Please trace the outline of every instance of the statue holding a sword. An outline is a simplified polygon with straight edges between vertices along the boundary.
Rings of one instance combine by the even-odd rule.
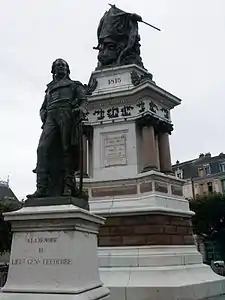
[[[128,13],[118,8],[114,5],[110,4],[111,8],[107,11],[105,13],[101,19],[97,29],[98,45],[94,49],[98,50],[98,64],[96,70],[101,69],[123,65],[134,64],[144,67],[142,61],[140,54],[140,37],[138,31],[138,22],[142,22],[155,29],[160,31],[160,29],[142,20],[141,16],[132,13]]]

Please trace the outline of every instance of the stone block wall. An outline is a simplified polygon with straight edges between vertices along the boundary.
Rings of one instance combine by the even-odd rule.
[[[121,216],[107,217],[105,225],[101,226],[98,241],[99,247],[120,246],[132,246],[155,245],[194,245],[194,240],[193,236],[191,219],[182,217],[162,215],[154,215],[150,215],[126,216]]]

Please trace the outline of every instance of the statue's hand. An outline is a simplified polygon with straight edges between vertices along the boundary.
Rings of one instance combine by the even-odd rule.
[[[80,114],[80,107],[75,107],[72,109],[72,113],[76,115]]]
[[[82,107],[80,107],[80,109],[81,113],[86,114],[87,112],[86,108]]]
[[[86,120],[87,118],[88,113],[86,109],[84,107],[78,106],[80,107],[74,107],[72,110],[73,114],[79,118],[81,120]]]
[[[72,112],[77,113],[82,113],[80,114],[85,113],[88,111],[83,107],[79,106],[75,106],[72,110]]]
[[[133,13],[135,14],[131,14],[131,19],[138,22],[142,22],[142,17],[137,14]]]

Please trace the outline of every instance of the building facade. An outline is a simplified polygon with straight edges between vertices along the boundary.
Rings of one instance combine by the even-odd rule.
[[[221,193],[225,193],[225,154],[221,152],[218,156],[213,156],[209,153],[205,154],[201,153],[198,158],[180,163],[178,160],[174,166],[173,164],[173,171],[178,178],[186,180],[183,188],[183,192],[186,198],[192,199],[198,196],[202,196],[207,195],[214,192]]]
[[[18,198],[17,198],[12,190],[9,185],[9,181],[6,181],[0,180],[0,202],[7,201],[7,200],[12,201],[18,202]],[[9,252],[4,252],[6,253],[0,254],[0,287],[2,286],[5,281],[6,277],[5,270],[6,269],[4,266],[9,260]]]
[[[0,180],[0,201],[8,200],[15,201],[13,200],[18,201],[18,200],[14,193],[10,187],[9,185],[9,181],[6,181]]]

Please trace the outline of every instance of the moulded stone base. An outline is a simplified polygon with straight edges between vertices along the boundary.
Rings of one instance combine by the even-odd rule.
[[[86,291],[85,293],[79,294],[52,294],[48,293],[44,294],[36,293],[1,293],[1,290],[0,293],[0,299],[3,300],[91,300],[100,299],[104,300],[104,299],[108,298],[108,296],[104,297],[101,296],[103,295],[107,295],[108,293],[108,289],[103,287],[94,290]]]
[[[142,196],[132,197],[122,197],[118,198],[114,197],[107,197],[100,199],[95,200],[91,199],[89,203],[91,211],[99,215],[107,216],[123,214],[139,214],[143,212],[147,212],[151,213],[155,212],[167,213],[175,215],[186,216],[192,216],[195,214],[189,210],[189,201],[181,197],[169,196],[159,192],[160,193],[151,192],[146,194]]]
[[[60,205],[69,205],[71,204],[75,206],[80,208],[89,210],[89,206],[88,199],[71,197],[69,196],[59,196],[55,197],[51,197],[35,198],[30,198],[25,201],[24,206],[25,207],[45,206]]]
[[[99,248],[100,277],[103,282],[110,290],[112,300],[193,300],[208,299],[209,297],[218,296],[225,294],[225,278],[220,276],[213,272],[209,266],[203,264],[201,255],[194,246],[170,246],[152,247],[121,247]]]
[[[68,205],[41,206],[25,207],[20,210],[4,214],[5,220],[10,222],[12,226],[13,236],[8,276],[5,286],[1,289],[0,300],[4,300],[8,299],[12,300],[59,299],[78,300],[102,299],[109,294],[108,289],[103,286],[99,275],[97,249],[97,235],[100,224],[104,224],[104,219],[69,203]]]
[[[111,296],[111,300],[172,300],[194,300],[207,299],[211,297],[223,295],[225,292],[225,279],[214,273],[209,266],[200,265],[198,266],[193,266],[184,267],[152,268],[119,268],[107,270],[103,269],[100,269],[101,278],[104,283],[110,290]]]

